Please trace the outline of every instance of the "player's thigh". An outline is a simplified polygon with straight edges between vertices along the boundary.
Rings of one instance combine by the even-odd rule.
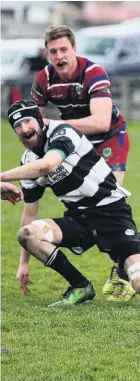
[[[135,223],[132,218],[132,212],[130,206],[126,203],[124,199],[123,199],[113,203],[105,206],[96,211],[96,215],[97,241],[100,251],[104,251],[110,253],[111,258],[116,261],[120,261],[124,264],[125,259],[131,255],[139,253],[140,247],[139,235]]]
[[[114,173],[117,178],[117,180],[120,184],[123,180],[124,174],[125,169],[126,171],[126,166],[128,154],[130,147],[129,138],[127,132],[123,133],[125,134],[121,134],[114,136],[111,138],[98,145],[97,148],[95,145],[95,148],[99,154],[100,155],[104,158],[106,162],[110,167]],[[118,172],[122,172],[122,175],[119,176]]]
[[[59,226],[62,232],[63,237],[61,242],[61,246],[69,248],[73,253],[77,254],[81,254],[85,251],[87,250],[95,244],[95,240],[93,236],[91,231],[87,231],[83,225],[78,221],[74,218],[67,216],[62,217],[64,218],[59,218],[54,220]]]

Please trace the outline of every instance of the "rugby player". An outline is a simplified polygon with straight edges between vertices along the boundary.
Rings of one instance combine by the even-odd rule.
[[[63,276],[69,283],[69,287],[60,300],[52,305],[71,305],[83,302],[94,298],[95,292],[91,282],[86,279],[68,260],[59,248],[60,246],[69,248],[82,247],[85,240],[90,241],[90,248],[96,244],[101,252],[107,253],[124,267],[135,291],[140,294],[140,242],[136,226],[132,218],[131,208],[124,200],[131,194],[127,190],[118,185],[112,171],[103,158],[95,150],[85,135],[71,126],[67,122],[59,121],[51,122],[45,126],[38,107],[34,102],[23,100],[12,105],[8,112],[10,124],[24,145],[27,149],[22,158],[22,166],[5,172],[1,174],[1,181],[16,180],[21,180],[25,203],[23,222],[23,227],[19,230],[18,239],[22,248],[20,263],[17,276],[20,286],[24,294],[28,294],[29,274],[29,253],[34,256],[46,266],[52,268]],[[67,209],[63,216],[59,218],[48,218],[37,220],[38,201],[42,196],[46,187],[50,187],[54,193]]]
[[[40,109],[42,116],[45,116],[45,109],[49,100],[60,110],[60,117],[78,130],[84,133],[93,144],[99,154],[103,156],[105,160],[112,170],[116,178],[119,185],[122,185],[126,168],[126,164],[129,147],[129,139],[126,125],[123,114],[119,110],[112,98],[111,87],[109,78],[106,72],[99,64],[92,62],[85,58],[76,56],[76,45],[75,36],[72,30],[63,24],[59,26],[50,27],[46,30],[44,38],[45,45],[50,63],[35,76],[31,91],[31,99],[37,103]],[[103,292],[107,294],[114,293],[108,298],[113,300],[118,299],[118,295],[123,300],[131,298],[131,290],[133,295],[133,291],[126,282],[126,295],[121,293],[122,289],[120,286],[120,278],[128,280],[126,273],[116,265],[113,265],[109,280],[104,287]]]

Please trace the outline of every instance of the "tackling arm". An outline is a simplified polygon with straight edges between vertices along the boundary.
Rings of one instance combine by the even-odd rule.
[[[45,118],[46,114],[45,109],[47,108],[43,107],[39,107],[40,112],[42,116],[42,118]]]
[[[106,97],[102,98],[90,99],[90,109],[91,115],[87,117],[79,119],[75,119],[67,120],[68,121],[66,122],[74,127],[87,135],[99,133],[108,131],[110,126],[112,111],[112,100]]]

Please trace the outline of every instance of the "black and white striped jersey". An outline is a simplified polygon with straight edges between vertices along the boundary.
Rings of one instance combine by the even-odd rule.
[[[63,161],[57,168],[55,171],[48,173],[44,176],[34,180],[25,180],[21,181],[25,202],[33,202],[41,198],[46,187],[50,187],[58,198],[69,209],[82,209],[94,206],[99,206],[111,203],[131,194],[125,189],[117,185],[113,173],[103,158],[98,155],[92,145],[85,136],[85,135],[69,125],[60,121],[51,121],[47,133],[47,141],[44,145],[44,154],[50,150],[58,150],[62,155]],[[29,150],[26,150],[22,157],[21,164],[33,161],[39,158],[36,154]]]

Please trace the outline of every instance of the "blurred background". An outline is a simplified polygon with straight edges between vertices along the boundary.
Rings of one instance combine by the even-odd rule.
[[[76,34],[77,50],[77,54],[88,58],[102,65],[108,72],[112,86],[113,97],[124,114],[127,120],[139,121],[140,115],[140,6],[140,1],[19,1],[1,1],[1,88],[1,112],[3,117],[6,117],[9,104],[23,97],[28,98],[34,74],[43,68],[47,63],[46,51],[44,47],[44,33],[46,28],[50,25],[66,24],[73,29]],[[58,113],[50,103],[48,117],[53,117],[58,117]]]

